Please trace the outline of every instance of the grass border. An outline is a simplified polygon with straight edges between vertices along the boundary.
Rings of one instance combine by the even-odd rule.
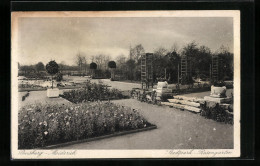
[[[98,140],[112,137],[125,135],[129,134],[134,133],[145,131],[151,130],[153,129],[157,129],[157,126],[155,125],[151,125],[151,126],[139,129],[124,131],[118,132],[114,132],[116,133],[101,136],[90,138],[79,140],[67,142],[59,144],[51,145],[39,148],[34,148],[35,150],[52,149],[65,146],[81,143],[85,142],[89,142]],[[24,150],[22,149],[21,149],[19,150]]]

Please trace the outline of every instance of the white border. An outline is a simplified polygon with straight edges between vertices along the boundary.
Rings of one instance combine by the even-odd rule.
[[[238,157],[240,156],[240,10],[203,10],[198,11],[192,10],[186,11],[181,11],[106,11],[84,12],[12,12],[11,19],[11,42],[11,93],[11,155],[12,159],[66,159],[95,158],[205,158]],[[18,150],[18,82],[17,78],[18,70],[17,61],[18,57],[17,52],[18,34],[18,18],[21,17],[233,17],[234,47],[234,149],[211,149],[207,150],[199,149],[178,149],[170,150],[172,149],[159,150],[155,149],[151,150]]]

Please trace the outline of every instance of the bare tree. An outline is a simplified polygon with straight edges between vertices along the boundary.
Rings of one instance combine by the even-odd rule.
[[[112,58],[108,55],[107,54],[104,58],[104,66],[106,71],[108,68],[108,64],[107,66],[108,63],[111,59]]]
[[[82,58],[82,62],[84,67],[84,71],[86,74],[87,64],[87,60],[85,56]]]
[[[80,53],[79,52],[76,56],[76,63],[79,68],[79,72],[83,72],[82,71],[84,64],[86,64],[86,58]]]
[[[216,50],[217,55],[218,54],[221,53],[226,53],[230,52],[229,49],[229,47],[228,46],[224,46],[223,43],[218,50]]]
[[[166,51],[168,50],[163,47],[158,47],[158,48],[154,50],[154,55],[158,57],[162,57],[166,55],[168,51]]]
[[[93,54],[91,57],[91,62],[94,62],[95,60],[95,56]]]
[[[98,70],[99,69],[102,69],[102,67],[104,63],[105,56],[102,54],[97,55],[95,57],[95,61],[97,65]]]
[[[92,56],[92,60],[94,63],[94,60],[97,65],[98,69],[104,70],[108,69],[107,63],[108,65],[108,63],[111,59],[112,58],[108,55],[101,54],[97,55],[93,57]]]
[[[179,53],[179,47],[177,43],[174,43],[170,49],[171,54],[173,52]]]
[[[135,62],[139,62],[138,61],[141,56],[141,55],[145,53],[144,47],[140,44],[136,45],[134,48],[130,48],[130,55],[131,59],[135,60]]]
[[[126,56],[125,57],[122,53],[121,55],[117,56],[116,61],[118,67],[117,68],[121,70],[123,70],[126,64],[127,59]]]

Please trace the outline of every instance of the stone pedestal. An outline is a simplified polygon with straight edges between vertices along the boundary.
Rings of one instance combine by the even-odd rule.
[[[157,87],[157,89],[162,88],[167,88],[168,84],[165,80],[164,82],[158,82]]]
[[[47,89],[47,97],[52,98],[59,97],[59,93],[60,93],[58,88],[55,88],[51,89]]]
[[[226,97],[226,88],[225,86],[221,87],[217,87],[212,85],[211,87],[211,91],[210,96],[206,96],[205,95],[204,100],[213,102],[222,104],[223,103],[229,103],[231,102],[231,98],[230,97]]]
[[[59,90],[59,95],[63,95],[63,90]]]
[[[216,87],[212,85],[211,88],[211,92],[210,96],[212,97],[221,98],[225,98],[226,96],[226,87],[225,86],[221,87]]]
[[[209,96],[205,96],[204,99],[204,100],[209,101],[210,101],[218,103],[222,103],[220,104],[225,103],[230,103],[231,102],[231,98],[230,97],[222,98],[213,97]]]

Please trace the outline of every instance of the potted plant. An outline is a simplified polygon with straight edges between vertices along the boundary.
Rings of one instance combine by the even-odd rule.
[[[114,81],[115,79],[115,75],[116,63],[113,61],[109,61],[108,64],[108,66],[111,70],[111,81]]]
[[[223,98],[226,97],[226,87],[224,81],[214,81],[211,86],[211,92],[210,96],[213,97]]]
[[[58,64],[54,61],[50,61],[46,66],[46,70],[48,74],[49,73],[51,75],[51,79],[52,83],[51,89],[47,89],[47,97],[58,97],[59,95],[59,89],[57,88],[53,88],[53,76],[59,72],[59,68]]]

